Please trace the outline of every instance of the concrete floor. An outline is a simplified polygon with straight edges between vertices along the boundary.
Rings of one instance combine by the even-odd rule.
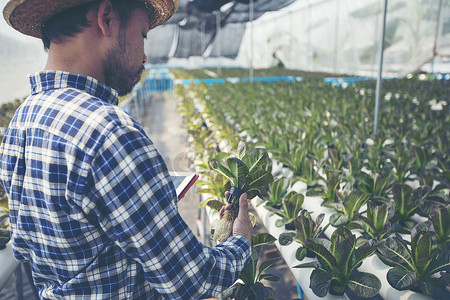
[[[181,172],[194,171],[189,168],[189,163],[186,154],[187,147],[186,142],[186,136],[181,124],[181,118],[178,114],[175,101],[173,98],[165,94],[154,94],[145,107],[141,123],[148,135],[155,145],[165,162],[169,170]],[[196,233],[197,231],[198,208],[199,198],[195,193],[194,189],[190,189],[186,195],[178,202],[180,214],[193,232]]]
[[[140,117],[142,125],[164,159],[168,167],[169,171],[193,171],[189,168],[189,164],[186,154],[187,148],[186,139],[186,135],[182,127],[181,117],[178,114],[174,97],[169,93],[164,94],[155,94],[143,105],[144,110]],[[266,282],[263,284],[270,286],[274,289],[277,300],[290,300],[298,298],[295,278],[282,259],[267,271],[270,273],[279,276],[280,280],[274,283]],[[179,203],[179,210],[180,214],[191,229],[200,238],[197,232],[197,221],[199,218],[199,211],[198,209],[199,197],[195,192],[195,188],[190,190],[186,196]],[[260,254],[260,262],[280,255],[275,246],[264,246]],[[261,225],[257,225],[253,232],[265,232],[265,228]]]

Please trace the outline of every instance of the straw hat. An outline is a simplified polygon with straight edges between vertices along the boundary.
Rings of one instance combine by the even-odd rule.
[[[95,0],[10,0],[6,5],[3,11],[4,18],[9,25],[23,34],[39,38],[41,38],[41,27],[50,17],[65,10],[85,3],[92,2]],[[154,9],[149,9],[149,14],[151,11],[151,29],[165,22],[174,14],[178,7],[178,0],[136,0],[139,1],[145,2]]]

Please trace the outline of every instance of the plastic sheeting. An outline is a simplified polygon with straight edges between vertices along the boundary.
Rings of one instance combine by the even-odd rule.
[[[287,68],[343,74],[350,74],[376,77],[378,69],[379,46],[381,39],[383,0],[316,0],[298,1],[288,8],[277,12],[266,14],[255,22],[253,40],[248,27],[236,62],[248,67],[251,56],[255,68],[269,67],[281,61]],[[450,0],[443,0],[440,22],[438,27],[439,0],[388,0],[383,72],[384,76],[403,76],[418,69],[433,57],[436,32],[439,26],[436,51],[441,56],[450,56]],[[257,50],[251,51],[251,41]]]
[[[316,0],[274,1],[259,0],[255,2],[255,20],[253,24],[253,36],[248,21],[248,5],[237,3],[233,6],[233,10],[225,19],[225,13],[221,14],[221,33],[216,35],[215,28],[216,16],[211,14],[196,20],[203,26],[197,27],[191,24],[191,28],[173,27],[177,34],[169,34],[165,43],[171,43],[172,53],[165,52],[169,58],[186,58],[194,56],[202,57],[205,63],[209,57],[224,56],[232,59],[231,64],[247,67],[264,68],[282,63],[287,68],[375,77],[377,73],[382,20],[383,0]],[[401,76],[417,70],[424,64],[432,59],[436,42],[435,53],[441,57],[450,56],[450,0],[443,0],[439,25],[438,22],[439,0],[389,0],[388,4],[384,56],[384,76]],[[171,36],[176,36],[176,40],[170,40]],[[160,47],[159,43],[153,47]],[[191,30],[198,31],[192,34]]]
[[[199,8],[205,9],[210,7],[217,8],[216,6],[210,5],[208,1],[194,1],[191,8],[182,3],[178,12],[164,25],[156,28],[149,33],[149,37],[146,43],[146,53],[149,58],[151,63],[162,63],[167,62],[169,58],[186,58],[194,56],[211,57],[224,56],[222,57],[234,58],[238,55],[243,37],[246,29],[246,24],[249,20],[249,5],[241,2],[231,1],[223,6],[220,15],[220,33],[217,33],[217,16],[218,10],[211,13],[198,9]],[[267,12],[277,10],[292,4],[296,0],[255,0],[254,5],[254,15],[253,19],[257,19]],[[228,1],[222,1],[219,3],[224,3]]]

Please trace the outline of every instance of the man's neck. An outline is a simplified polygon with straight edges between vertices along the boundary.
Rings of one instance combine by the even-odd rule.
[[[63,71],[90,76],[102,82],[104,82],[102,63],[101,59],[96,59],[96,55],[91,51],[95,51],[95,47],[90,46],[83,42],[83,40],[78,39],[60,43],[51,43],[49,49],[47,62],[44,69],[47,70],[54,70]]]

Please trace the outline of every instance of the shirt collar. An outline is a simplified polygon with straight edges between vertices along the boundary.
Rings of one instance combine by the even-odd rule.
[[[57,89],[70,88],[81,90],[91,95],[114,105],[118,105],[118,95],[117,91],[91,77],[84,75],[60,71],[43,71],[29,76],[31,88],[31,94],[36,94],[45,91]]]

